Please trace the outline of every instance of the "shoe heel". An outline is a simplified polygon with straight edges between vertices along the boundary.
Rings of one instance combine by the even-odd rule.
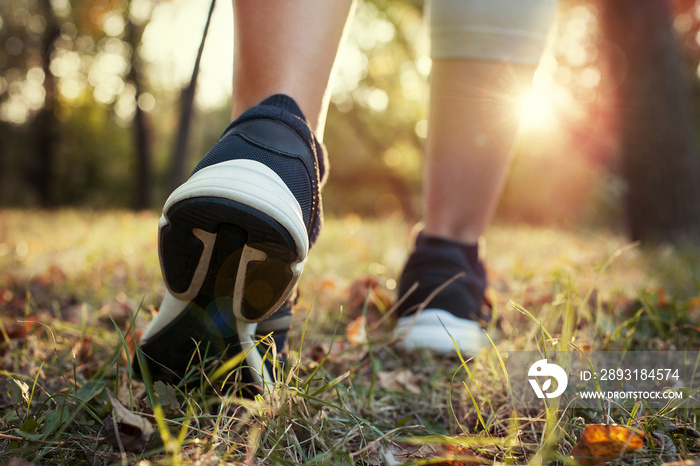
[[[168,289],[176,299],[184,301],[198,301],[200,305],[206,306],[206,299],[233,298],[233,311],[236,318],[249,322],[257,322],[272,314],[290,296],[303,268],[303,261],[299,261],[294,242],[279,224],[264,214],[250,212],[250,208],[230,200],[215,198],[197,198],[183,201],[171,207],[166,214],[167,220],[160,228],[159,245],[162,271]]]
[[[266,166],[250,160],[235,160],[200,170],[172,194],[166,203],[159,230],[159,253],[163,275],[168,289],[177,300],[196,301],[204,308],[213,299],[232,298],[234,317],[249,323],[261,321],[270,315],[288,299],[301,273],[308,250],[308,238],[296,199],[278,176]]]

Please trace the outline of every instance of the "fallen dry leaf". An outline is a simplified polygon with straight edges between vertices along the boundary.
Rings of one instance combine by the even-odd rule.
[[[368,324],[372,325],[379,321],[383,316],[385,311],[391,307],[391,298],[387,289],[381,286],[376,278],[372,277],[359,277],[351,285],[348,291],[348,297],[345,311],[347,315],[353,318],[365,314]]]
[[[129,379],[128,374],[124,373],[121,377],[117,393],[117,399],[125,406],[133,406],[142,400],[146,395],[146,388],[144,383],[135,379]]]
[[[30,332],[35,325],[37,321],[36,316],[29,316],[25,319],[19,320],[12,322],[4,322],[2,324],[5,328],[5,332],[10,340],[19,339],[23,339],[27,338]]]
[[[670,301],[667,293],[665,289],[660,287],[656,289],[657,299],[657,305],[661,307],[663,307],[668,306]]]
[[[663,466],[700,466],[700,460],[696,460],[688,459],[689,460],[675,462],[665,463],[661,465]]]
[[[8,382],[7,388],[7,392],[8,396],[13,403],[18,404],[28,404],[29,402],[30,392],[28,384],[22,381],[12,378]]]
[[[337,340],[331,344],[327,342],[322,342],[311,348],[307,353],[307,357],[315,364],[323,364],[326,369],[333,373],[341,373],[345,371],[349,368],[353,370],[360,370],[367,354],[367,350],[366,346],[354,346],[347,340]]]
[[[174,386],[165,383],[161,381],[155,381],[153,385],[153,392],[158,404],[163,408],[163,413],[166,418],[171,418],[177,415],[182,404],[177,398],[177,391]],[[152,412],[153,407],[148,396],[143,400],[148,412]]]
[[[367,343],[366,321],[364,316],[359,316],[347,325],[346,330],[347,335],[350,342],[355,346],[363,345]]]
[[[93,353],[93,348],[92,339],[89,335],[85,335],[76,341],[72,348],[71,352],[79,363],[84,363],[89,362],[92,357]]]
[[[7,462],[7,466],[33,466],[32,464],[27,462],[22,459],[18,458],[12,458],[8,464]]]
[[[586,425],[579,441],[574,447],[570,455],[583,466],[595,466],[599,464],[616,458],[623,454],[638,450],[644,446],[644,433],[637,429],[625,426],[598,424]]]
[[[332,345],[327,342],[320,342],[307,351],[307,357],[316,363],[320,363],[326,359],[334,361],[338,358],[342,357],[343,353],[346,352],[350,345],[345,341],[337,341]]]
[[[417,444],[405,442],[381,442],[375,441],[369,447],[363,460],[366,464],[375,465],[394,465],[423,460],[431,460],[430,465],[457,466],[473,466],[492,463],[479,458],[470,448],[457,444],[434,444],[430,443],[422,444]]]
[[[376,375],[378,385],[383,389],[389,391],[405,391],[416,394],[421,394],[420,384],[420,380],[410,369],[401,369],[393,371],[379,371]]]
[[[125,451],[142,451],[145,447],[153,432],[154,428],[147,419],[125,408],[117,398],[112,393],[107,391],[113,410],[113,418],[110,416],[105,422],[105,439],[116,448],[123,447]]]

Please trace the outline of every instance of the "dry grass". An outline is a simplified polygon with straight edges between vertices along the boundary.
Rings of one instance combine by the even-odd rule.
[[[684,427],[683,434],[662,434],[672,443],[661,453],[658,440],[616,463],[655,464],[700,455],[692,427],[697,427],[697,410],[573,413],[564,409],[514,411],[507,396],[508,379],[500,363],[509,351],[547,347],[553,351],[565,338],[595,349],[700,349],[697,324],[700,314],[698,253],[667,248],[645,251],[628,246],[623,238],[608,233],[560,231],[520,227],[495,227],[488,233],[488,260],[495,314],[493,333],[499,335],[494,346],[469,363],[456,357],[442,359],[426,352],[399,353],[390,342],[391,317],[368,329],[367,342],[353,346],[346,336],[346,326],[360,316],[381,315],[391,305],[392,291],[409,247],[410,228],[398,220],[372,222],[353,217],[328,221],[320,242],[314,248],[301,284],[302,294],[290,342],[290,357],[275,393],[247,401],[206,381],[197,387],[144,386],[131,380],[125,347],[133,344],[135,331],[143,328],[163,291],[156,252],[155,215],[120,212],[32,212],[0,211],[0,310],[3,322],[0,355],[3,390],[0,400],[0,461],[20,458],[32,464],[436,464],[452,454],[452,464],[465,464],[476,455],[489,463],[564,463],[585,424],[614,422],[635,425],[652,434],[669,425]],[[116,426],[109,391],[157,429],[143,449],[133,448],[122,424]],[[144,398],[159,400],[148,407],[140,401]],[[26,384],[26,398],[16,380]],[[553,338],[543,338],[543,327]]]

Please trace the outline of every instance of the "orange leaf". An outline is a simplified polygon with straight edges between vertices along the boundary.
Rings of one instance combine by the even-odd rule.
[[[669,298],[667,293],[665,289],[658,287],[656,291],[658,299],[657,304],[658,306],[663,307],[668,305],[669,303]]]
[[[696,296],[688,301],[688,307],[691,309],[696,309],[700,308],[700,296]]]
[[[368,324],[371,329],[373,325],[383,320],[385,313],[391,306],[393,301],[389,292],[385,286],[380,285],[377,278],[364,276],[358,278],[353,282],[348,290],[348,294],[347,303],[344,311],[350,318],[354,318],[359,315],[365,315]]]
[[[367,343],[366,321],[364,316],[359,316],[350,323],[346,328],[346,332],[349,340],[354,346],[358,346]]]
[[[599,464],[616,458],[623,454],[638,450],[644,446],[643,432],[633,428],[615,425],[594,424],[586,426],[579,441],[574,447],[570,455],[583,466],[595,466]]]

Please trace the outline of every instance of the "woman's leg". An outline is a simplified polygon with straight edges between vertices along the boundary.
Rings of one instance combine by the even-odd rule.
[[[320,141],[322,138],[329,98],[329,82],[333,64],[353,6],[352,0],[277,0],[257,1],[244,0],[234,2],[234,68],[232,113],[234,118],[272,94],[285,94],[294,98],[305,115],[310,126]]]

